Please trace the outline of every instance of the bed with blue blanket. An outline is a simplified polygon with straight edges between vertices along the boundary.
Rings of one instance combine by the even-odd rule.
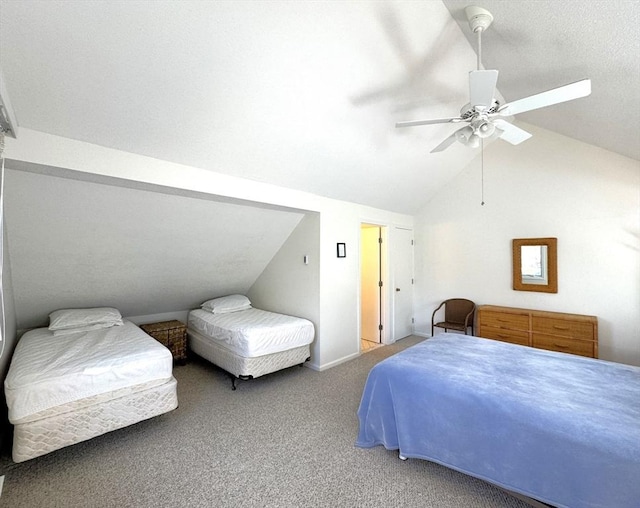
[[[360,425],[356,445],[364,448],[382,445],[390,450],[399,450],[400,456],[433,461],[537,500],[559,507],[597,507],[638,508],[640,504],[640,368],[621,364],[456,334],[440,334],[380,362],[369,373],[358,413]]]

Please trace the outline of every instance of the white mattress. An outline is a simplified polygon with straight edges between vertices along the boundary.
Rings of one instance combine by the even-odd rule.
[[[170,380],[172,376],[173,358],[169,350],[132,323],[126,321],[123,325],[103,329],[56,337],[46,328],[35,329],[24,334],[16,347],[4,385],[9,419],[13,424],[33,414],[60,405],[107,392],[156,380]]]
[[[188,321],[188,327],[209,337],[239,356],[248,357],[255,357],[275,353],[310,344],[314,338],[314,324],[305,319],[252,308],[247,310],[222,314],[215,314],[201,309],[190,311]]]

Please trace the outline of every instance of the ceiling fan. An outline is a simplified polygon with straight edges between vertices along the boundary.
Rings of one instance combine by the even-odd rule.
[[[447,123],[464,123],[469,124],[456,131],[433,149],[431,153],[443,151],[456,141],[471,147],[479,147],[481,139],[489,138],[497,133],[498,137],[516,146],[532,135],[502,118],[587,96],[591,93],[591,81],[586,79],[508,103],[501,104],[494,97],[498,76],[498,70],[481,70],[481,34],[492,24],[493,16],[488,10],[475,6],[467,6],[465,12],[472,32],[477,34],[478,47],[477,56],[477,65],[478,69],[469,73],[470,102],[461,109],[460,115],[456,117],[398,122],[395,127],[403,127]]]

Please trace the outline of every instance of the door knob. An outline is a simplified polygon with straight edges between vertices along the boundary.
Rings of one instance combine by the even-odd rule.
[[[400,288],[396,288],[396,292],[399,292],[400,290]]]

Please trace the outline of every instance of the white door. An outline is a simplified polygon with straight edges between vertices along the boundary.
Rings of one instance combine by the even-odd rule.
[[[376,226],[362,225],[361,232],[361,338],[376,343],[380,343],[380,333],[381,317],[380,312],[381,306],[380,292],[381,269],[380,262],[380,228]]]
[[[413,267],[414,263],[413,248],[413,230],[394,227],[393,236],[390,245],[392,252],[392,269],[394,285],[393,289],[394,299],[394,328],[393,339],[397,340],[412,334],[413,330]]]

